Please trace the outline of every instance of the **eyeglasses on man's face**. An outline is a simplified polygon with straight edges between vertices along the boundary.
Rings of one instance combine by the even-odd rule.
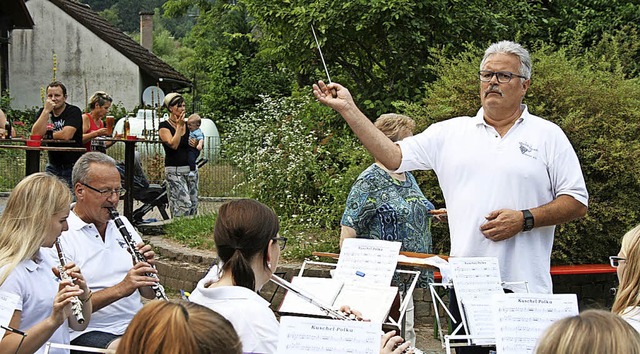
[[[276,237],[271,239],[277,242],[278,242],[279,246],[280,246],[280,250],[284,250],[286,246],[287,240],[287,238],[285,237]]]
[[[609,257],[610,261],[610,265],[613,267],[617,268],[620,264],[622,262],[626,261],[626,258],[617,256],[611,256]]]
[[[120,198],[120,196],[124,196],[126,193],[126,189],[122,188],[112,189],[109,188],[101,190],[82,182],[79,183],[82,184],[82,185],[98,193],[103,197],[109,197],[114,194],[118,195]]]
[[[486,70],[480,70],[479,75],[480,81],[485,82],[490,82],[494,76],[496,76],[498,83],[509,83],[514,76],[519,78],[526,79],[526,77],[521,75],[510,72],[505,71],[501,71],[497,72]]]

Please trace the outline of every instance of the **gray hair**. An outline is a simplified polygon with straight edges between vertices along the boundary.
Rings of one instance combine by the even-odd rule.
[[[89,174],[90,173],[89,169],[91,164],[94,163],[116,167],[116,161],[111,157],[104,153],[93,151],[95,152],[88,152],[84,154],[78,159],[74,165],[72,172],[72,185],[75,186],[79,182],[86,182]]]
[[[493,44],[486,49],[484,56],[480,65],[480,70],[484,70],[484,66],[489,56],[496,54],[509,54],[517,56],[520,62],[519,74],[526,77],[526,79],[530,79],[531,77],[532,66],[531,59],[529,52],[519,44],[514,42],[505,40]]]

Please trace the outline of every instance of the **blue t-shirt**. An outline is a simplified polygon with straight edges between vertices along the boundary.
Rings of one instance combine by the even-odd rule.
[[[200,128],[199,128],[189,132],[189,138],[192,138],[197,140],[198,141],[202,140],[204,139],[204,135]]]
[[[421,191],[414,176],[409,172],[405,172],[406,180],[402,181],[395,179],[374,163],[359,175],[348,196],[345,210],[340,224],[354,229],[358,238],[366,238],[402,242],[401,251],[432,253],[432,240],[430,228],[430,210],[434,209],[433,205],[424,195]],[[418,283],[418,287],[427,287],[428,282],[432,280],[432,273],[423,270]],[[398,277],[393,277],[396,282]]]

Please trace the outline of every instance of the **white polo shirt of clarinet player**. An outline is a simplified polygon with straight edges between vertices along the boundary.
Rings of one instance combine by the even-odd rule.
[[[127,243],[112,220],[108,221],[104,243],[94,224],[87,224],[72,211],[67,219],[69,229],[60,236],[61,243],[64,254],[71,261],[75,262],[80,268],[90,289],[94,292],[113,286],[123,280],[128,272],[133,266],[132,255],[128,252]],[[105,307],[93,313],[87,329],[83,332],[71,331],[71,340],[86,332],[99,331],[120,335],[124,333],[130,321],[142,306],[140,292],[135,290],[130,296],[120,299]],[[143,242],[126,217],[121,216],[122,221],[136,243]]]
[[[522,105],[523,114],[502,138],[494,128],[484,121],[482,107],[475,117],[458,117],[431,125],[424,132],[397,142],[402,151],[402,163],[396,172],[420,169],[427,170],[432,169],[436,174],[446,202],[451,239],[451,256],[468,257],[498,257],[502,280],[508,282],[527,281],[531,293],[552,293],[552,283],[550,273],[550,258],[556,226],[538,227],[526,232],[521,232],[507,240],[495,242],[486,238],[479,229],[486,221],[485,216],[492,211],[505,208],[516,210],[531,209],[548,203],[561,195],[569,195],[587,206],[588,195],[578,159],[564,132],[556,124],[528,113],[527,105]]]

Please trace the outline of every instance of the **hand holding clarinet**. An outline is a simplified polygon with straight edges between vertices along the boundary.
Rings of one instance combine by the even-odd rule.
[[[125,280],[130,283],[131,292],[137,288],[141,288],[141,294],[145,297],[166,300],[168,299],[164,292],[164,288],[160,285],[156,270],[151,264],[154,254],[149,245],[136,244],[131,235],[124,224],[115,208],[108,208],[110,215],[127,244],[133,260],[134,267],[129,271]],[[153,290],[153,296],[150,297],[145,295],[142,288],[148,286]]]

